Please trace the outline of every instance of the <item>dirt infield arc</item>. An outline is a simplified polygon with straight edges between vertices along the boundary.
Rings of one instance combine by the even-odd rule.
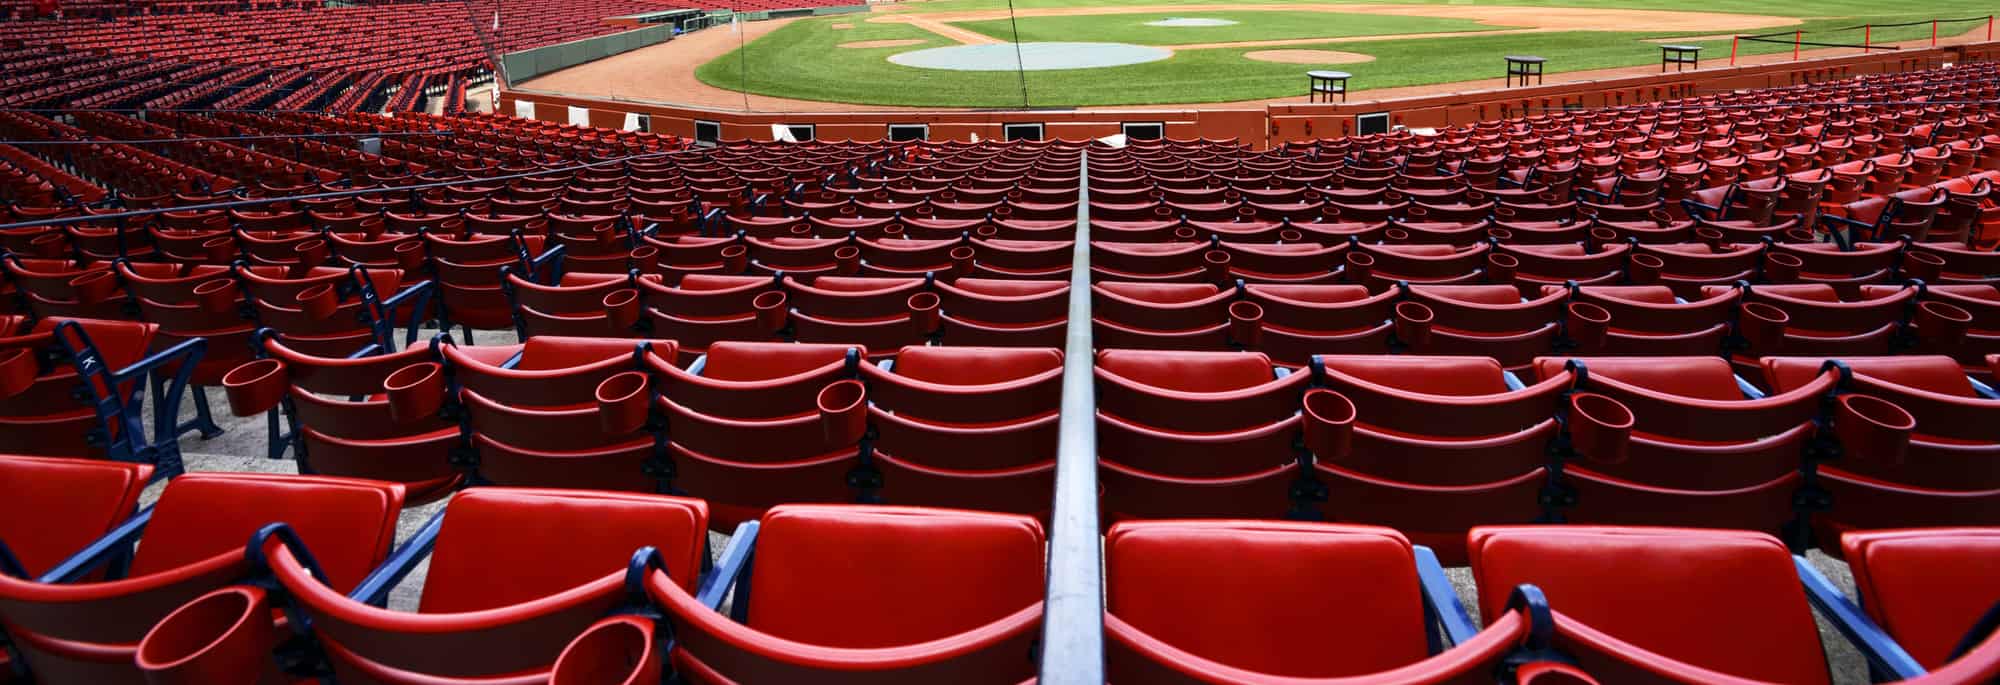
[[[600,60],[517,84],[523,91],[611,98],[741,111],[794,112],[949,110],[968,108],[861,105],[746,94],[705,84],[694,74],[697,67],[797,20],[784,19],[743,24],[738,31],[718,28],[687,35],[670,42]],[[1760,15],[1627,9],[1452,5],[1277,4],[1183,5],[1019,9],[1017,17],[1125,14],[1179,15],[1204,11],[1314,11],[1471,19],[1487,25],[1514,27],[1475,33],[1481,35],[1589,30],[1610,31],[1650,30],[1717,34],[1800,24],[1799,18]],[[1006,11],[911,12],[908,6],[879,7],[863,21],[908,23],[959,44],[992,44],[999,40],[948,23],[1006,18]],[[1332,38],[1313,38],[1170,46],[1174,50],[1268,47],[1456,37],[1476,32],[1451,32]],[[1383,97],[1441,92],[1498,85],[1481,81],[1371,90]],[[1647,67],[1622,67],[1564,73],[1562,79],[1598,78],[1646,73]],[[1301,96],[1254,100],[1216,105],[1303,101]],[[1778,60],[1782,56],[1764,55],[1743,60],[1745,64]]]

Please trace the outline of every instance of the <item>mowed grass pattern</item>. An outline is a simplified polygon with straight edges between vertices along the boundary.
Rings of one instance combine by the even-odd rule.
[[[1305,11],[1238,11],[1214,12],[1049,16],[953,23],[957,26],[1003,40],[1013,40],[1014,26],[1018,25],[1020,41],[1073,41],[1087,35],[1087,40],[1163,46],[1228,42],[1477,31],[1500,28],[1470,20],[1366,14],[1341,14]],[[1171,17],[1235,21],[1234,25],[1202,27],[1165,27],[1146,24]]]
[[[958,72],[909,68],[888,63],[889,54],[955,44],[920,28],[850,16],[800,20],[699,68],[696,76],[714,86],[772,96],[869,105],[984,107],[1065,107],[1228,102],[1304,95],[1308,66],[1251,61],[1241,55],[1258,48],[1180,50],[1168,60],[1121,67],[1030,72]],[[1504,68],[1502,54],[1534,54],[1549,58],[1548,73],[1659,63],[1659,45],[1648,40],[1688,35],[1635,30],[1630,32],[1570,32],[1480,35],[1435,39],[1385,39],[1285,46],[1292,49],[1327,49],[1371,55],[1376,61],[1337,67],[1356,75],[1350,86],[1360,93],[1369,89],[1499,78]],[[1675,4],[1651,0],[1621,0],[1615,3],[1506,0],[1508,5],[1577,6],[1750,12],[1815,17],[1798,26],[1808,41],[1859,45],[1862,30],[1835,30],[1863,23],[1887,24],[1928,19],[1984,16],[1992,12],[1965,0],[1941,0],[1916,6],[1829,0],[1782,3],[1713,0]],[[1017,7],[1202,4],[1215,0],[1018,0]],[[1929,25],[1874,29],[1875,43],[1927,38]],[[932,11],[994,8],[992,0],[939,0],[906,7]],[[1168,16],[1260,13],[1255,11],[1086,16],[1129,25]],[[884,39],[922,39],[923,44],[897,48],[839,49],[838,43]],[[1705,64],[1726,63],[1730,39],[1688,41],[1705,47]],[[1741,55],[1791,51],[1789,43],[1745,42],[1738,46]],[[1940,36],[1986,31],[1983,21],[1944,25]],[[1107,40],[1104,33],[1094,32],[1022,39]],[[1352,17],[1389,18],[1382,15],[1323,14],[1338,23]],[[832,30],[831,23],[851,23],[852,29]],[[1834,15],[1862,6],[1872,11]],[[1161,29],[1196,33],[1211,29]],[[1024,23],[1058,17],[1022,18]]]

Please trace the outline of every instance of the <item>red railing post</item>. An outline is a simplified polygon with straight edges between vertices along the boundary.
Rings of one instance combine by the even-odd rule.
[[[1868,52],[1872,43],[1872,25],[1864,25],[1864,53]]]
[[[1937,45],[1938,22],[1933,19],[1932,24],[1931,39],[1930,43],[1933,48]]]
[[[1795,30],[1794,61],[1798,60],[1800,56],[1800,51],[1802,39],[1802,30]]]
[[[1734,66],[1735,64],[1738,45],[1740,38],[1732,36],[1732,45],[1729,65]]]

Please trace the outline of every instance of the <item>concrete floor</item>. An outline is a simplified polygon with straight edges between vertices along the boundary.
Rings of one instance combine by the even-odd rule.
[[[226,433],[206,441],[192,436],[182,441],[188,471],[297,473],[294,461],[266,459],[266,429],[263,417],[240,418],[232,416],[218,388],[209,394],[216,421]],[[1865,660],[1824,618],[1816,616],[1835,685],[1864,685],[1869,682]],[[390,594],[390,609],[415,612],[424,584],[428,563],[427,559]],[[1856,597],[1852,576],[1846,564],[1813,550],[1807,554],[1811,562],[1851,598]],[[398,523],[398,542],[408,539],[446,503],[438,502],[404,509]],[[1446,569],[1456,590],[1475,621],[1479,621],[1476,590],[1469,568]],[[514,344],[518,340],[512,332],[479,331],[476,342],[491,345]],[[728,536],[710,533],[710,553],[717,556],[728,542]],[[145,494],[144,503],[151,504],[165,484],[155,482]],[[182,408],[183,420],[193,417],[192,395]]]

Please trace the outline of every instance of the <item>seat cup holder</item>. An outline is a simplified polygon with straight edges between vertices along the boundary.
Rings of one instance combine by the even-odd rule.
[[[1599,685],[1597,681],[1575,665],[1555,661],[1535,661],[1518,666],[1515,672],[1515,682],[1519,685]]]
[[[1717,253],[1724,252],[1727,248],[1727,236],[1719,229],[1707,226],[1701,226],[1694,230],[1697,241],[1707,245],[1711,251]]]
[[[1232,340],[1247,348],[1257,348],[1261,342],[1262,320],[1264,316],[1264,311],[1260,304],[1245,300],[1231,302],[1227,310],[1229,321],[1229,334]]]
[[[740,244],[732,244],[723,247],[720,251],[724,271],[728,274],[739,274],[745,271],[748,265],[747,246]]]
[[[912,322],[921,333],[928,335],[936,333],[941,328],[941,318],[940,313],[941,299],[939,295],[933,292],[920,292],[911,295],[906,301],[906,305],[910,312]]]
[[[315,320],[324,320],[330,318],[338,308],[338,302],[334,284],[330,283],[323,283],[304,289],[295,295],[295,303],[304,315]]]
[[[1569,417],[1567,425],[1573,445],[1586,459],[1601,463],[1623,463],[1629,455],[1630,435],[1635,422],[1633,414],[1628,407],[1618,400],[1598,393],[1576,392],[1569,396]]]
[[[22,348],[0,351],[0,398],[12,397],[24,391],[34,383],[39,374],[39,366],[33,350]]]
[[[272,653],[278,643],[278,631],[273,627],[269,597],[264,589],[246,585],[234,585],[202,595],[173,611],[147,632],[138,645],[134,659],[148,683],[156,685],[258,685],[286,682]]]
[[[1666,228],[1672,226],[1674,222],[1674,217],[1668,212],[1662,209],[1653,209],[1648,212],[1648,216],[1655,224],[1658,228]]]
[[[1587,232],[1587,243],[1588,251],[1594,253],[1602,250],[1606,245],[1618,242],[1620,237],[1617,231],[1608,227],[1597,226],[1590,228]]]
[[[849,445],[857,443],[865,434],[868,417],[867,413],[866,388],[859,380],[844,379],[827,385],[817,395],[817,405],[823,431],[829,445]]]
[[[1411,234],[1406,230],[1398,227],[1392,227],[1384,230],[1383,234],[1385,242],[1396,244],[1408,244],[1411,238]]]
[[[1305,445],[1320,460],[1335,460],[1343,458],[1351,453],[1354,424],[1358,412],[1351,400],[1338,392],[1323,388],[1314,388],[1306,392],[1302,399],[1303,433]]]
[[[1185,226],[1181,226],[1173,229],[1173,236],[1176,242],[1192,242],[1198,240],[1199,234],[1197,230],[1191,227]]]
[[[860,264],[860,250],[857,246],[847,245],[835,249],[833,254],[838,272],[843,275],[852,275],[858,273]]]
[[[1376,262],[1375,258],[1367,253],[1350,251],[1345,257],[1344,275],[1347,282],[1354,284],[1367,285]]]
[[[1782,234],[1786,242],[1805,243],[1815,242],[1816,239],[1811,230],[1805,228],[1793,227],[1785,230]]]
[[[1941,275],[1947,263],[1943,258],[1933,253],[1918,251],[1910,251],[1903,256],[1902,268],[1906,278],[1919,279],[1929,282],[1935,282]]]
[[[1514,235],[1512,231],[1508,229],[1499,227],[1492,227],[1487,229],[1487,236],[1491,239],[1501,241],[1509,241],[1514,239]]]
[[[1424,304],[1412,301],[1404,301],[1396,304],[1394,308],[1394,330],[1397,337],[1404,344],[1413,347],[1422,347],[1428,343],[1435,314],[1431,308]]]
[[[794,238],[809,238],[813,237],[811,227],[806,225],[795,225],[786,229],[788,236]]]
[[[1746,302],[1741,305],[1738,320],[1738,334],[1748,341],[1753,349],[1767,355],[1782,344],[1789,321],[1789,315],[1779,308],[1769,304],[1757,302]]]
[[[1229,268],[1232,258],[1229,253],[1219,250],[1210,250],[1203,253],[1203,267],[1208,280],[1215,282],[1225,282],[1229,280],[1230,272]]]
[[[1154,208],[1152,212],[1155,216],[1161,219],[1172,219],[1174,216],[1174,210],[1170,207],[1162,205]]]
[[[1568,303],[1565,325],[1569,337],[1588,350],[1598,350],[1604,347],[1608,337],[1612,315],[1608,310],[1597,304],[1581,301]]]
[[[441,366],[435,362],[423,362],[406,366],[390,374],[383,382],[392,420],[400,424],[411,423],[435,416],[443,404],[444,382]]]
[[[383,221],[379,215],[365,218],[358,223],[358,228],[361,235],[367,240],[377,240],[385,231],[385,226]]]
[[[600,426],[607,434],[622,435],[636,432],[644,426],[649,412],[651,395],[648,391],[648,376],[641,371],[625,371],[608,377],[597,385],[595,392]]]
[[[1768,282],[1793,282],[1797,280],[1804,266],[1803,259],[1796,255],[1780,252],[1770,252],[1765,256],[1764,265],[1764,279]]]
[[[640,616],[624,615],[601,619],[572,641],[557,658],[550,674],[549,685],[637,685],[660,682],[662,665],[654,621]]]
[[[787,296],[784,292],[773,290],[758,294],[751,302],[759,327],[764,330],[774,332],[781,330],[786,326],[788,318]]]
[[[1514,285],[1520,264],[1519,259],[1513,255],[1501,253],[1489,253],[1486,258],[1486,278],[1491,284],[1506,285]]]
[[[655,266],[660,248],[650,245],[643,245],[629,250],[628,259],[632,267],[645,271],[650,267]]]
[[[240,417],[252,416],[266,412],[276,406],[289,387],[288,371],[282,361],[271,358],[248,361],[232,369],[224,375],[221,381],[232,413]]]
[[[999,228],[992,224],[983,224],[974,229],[974,236],[983,239],[993,239],[998,237],[999,233]]]
[[[1947,346],[1955,346],[1964,340],[1974,318],[1970,312],[1958,306],[1944,302],[1929,300],[1918,302],[1915,320],[1916,332],[1920,339],[1926,342]]]
[[[1666,263],[1656,255],[1640,253],[1631,255],[1628,276],[1629,283],[1636,285],[1649,285],[1659,282]]]
[[[406,272],[412,272],[421,269],[425,264],[425,245],[419,241],[407,241],[395,245],[392,249],[392,253],[399,268]]]
[[[972,273],[975,263],[976,251],[970,246],[962,245],[952,248],[949,252],[949,257],[952,265],[951,274],[953,278],[963,277]]]
[[[202,305],[202,310],[211,314],[227,314],[236,310],[236,280],[232,278],[214,278],[214,280],[203,280],[194,287],[194,299]]]
[[[1910,435],[1916,427],[1916,420],[1906,410],[1887,400],[1865,394],[1841,394],[1836,399],[1836,409],[1833,424],[1835,434],[1842,443],[1844,453],[1858,459],[1880,462],[1893,465],[1901,464],[1905,461]]]
[[[630,329],[637,323],[640,315],[639,294],[636,289],[627,288],[610,292],[602,298],[601,303],[613,327],[618,330]]]
[[[1281,229],[1278,234],[1280,242],[1293,243],[1302,242],[1304,238],[1303,233],[1296,229]]]
[[[99,304],[110,298],[117,288],[117,282],[112,272],[99,270],[82,274],[69,280],[68,284],[78,302],[88,305]]]
[[[292,251],[299,268],[306,271],[324,264],[330,256],[330,247],[324,239],[314,239],[299,243],[293,247]]]
[[[29,253],[37,257],[46,258],[59,258],[65,250],[65,235],[59,231],[51,231],[36,236],[29,241]]]
[[[881,237],[887,239],[903,238],[906,230],[901,224],[895,223],[891,223],[884,226],[881,230]]]

